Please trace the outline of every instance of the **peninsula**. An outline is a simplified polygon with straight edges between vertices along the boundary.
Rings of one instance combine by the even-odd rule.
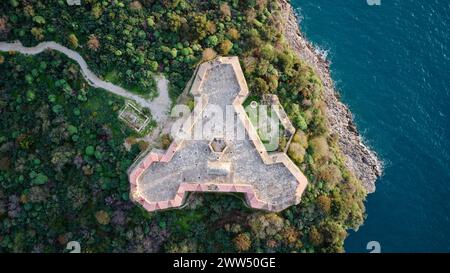
[[[62,252],[68,242],[79,242],[84,252],[343,252],[348,229],[358,229],[365,219],[365,197],[375,190],[375,181],[383,170],[375,153],[364,144],[348,108],[340,101],[329,72],[329,65],[302,35],[290,3],[285,0],[206,1],[164,0],[125,0],[121,1],[56,1],[51,7],[44,1],[1,1],[0,9],[0,252]],[[264,141],[270,134],[246,109],[264,109],[269,105],[274,111],[261,111],[263,116],[279,121],[275,141]],[[242,132],[245,138],[230,138],[221,130],[228,125],[214,120],[212,112],[222,110],[233,118],[232,132]],[[187,137],[197,125],[208,127],[214,132],[199,139]],[[182,122],[181,131],[171,132],[180,121],[178,105],[188,119]]]

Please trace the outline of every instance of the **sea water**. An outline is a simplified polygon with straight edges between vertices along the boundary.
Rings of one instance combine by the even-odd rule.
[[[367,0],[338,1],[332,0],[291,0],[301,19],[300,25],[307,38],[319,48],[326,51],[331,62],[332,76],[344,102],[349,106],[354,115],[357,125],[367,144],[375,150],[384,162],[384,175],[377,182],[377,190],[366,199],[367,217],[364,225],[356,232],[351,232],[345,243],[346,252],[369,252],[368,245],[379,244],[382,252],[450,252],[450,49],[450,0],[379,0],[379,5],[369,5]]]

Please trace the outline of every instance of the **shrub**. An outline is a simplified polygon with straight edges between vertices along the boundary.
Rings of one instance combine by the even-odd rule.
[[[16,0],[10,0],[9,2],[12,7],[17,7],[19,4],[20,3]]]
[[[151,16],[147,18],[146,22],[148,27],[153,28],[155,25],[154,17],[152,16]]]
[[[293,244],[298,242],[299,238],[299,232],[293,227],[288,227],[284,229],[283,230],[281,234],[287,244]]]
[[[169,23],[169,27],[172,32],[178,32],[183,23],[185,23],[186,20],[175,13],[169,13],[168,15]]]
[[[340,170],[337,165],[331,164],[325,164],[318,169],[317,174],[317,178],[333,185],[334,185],[342,181],[342,175]]]
[[[95,213],[95,217],[98,223],[102,225],[108,225],[110,221],[110,217],[108,213],[106,211],[102,210],[99,211]]]
[[[214,47],[218,45],[219,41],[216,35],[213,35],[208,37],[206,42],[209,47]]]
[[[265,80],[259,77],[256,77],[254,80],[254,85],[255,91],[259,93],[260,94],[267,94],[269,92],[269,88]]]
[[[220,11],[223,17],[228,18],[232,17],[231,16],[231,10],[228,4],[226,3],[222,3],[220,6]]]
[[[31,32],[35,39],[39,41],[43,39],[44,37],[43,33],[43,29],[41,28],[33,27],[31,30]]]
[[[75,34],[70,34],[68,37],[68,39],[69,43],[72,48],[77,48],[79,46],[78,39]]]
[[[64,54],[38,55],[28,59],[18,55],[6,55],[5,70],[14,72],[3,75],[8,86],[7,94],[0,97],[0,104],[11,117],[3,122],[0,144],[6,149],[0,156],[0,181],[6,188],[0,187],[0,213],[13,214],[0,231],[8,235],[0,242],[2,250],[11,251],[16,241],[22,241],[27,227],[37,231],[35,237],[44,242],[37,247],[33,240],[25,240],[23,251],[55,251],[55,245],[44,243],[54,241],[61,234],[72,234],[63,241],[84,237],[90,241],[85,250],[95,252],[151,249],[155,251],[221,251],[228,249],[243,251],[338,251],[342,249],[343,228],[357,228],[364,219],[364,194],[360,181],[353,180],[340,165],[340,171],[347,182],[328,188],[332,183],[317,182],[319,168],[337,158],[338,149],[327,134],[326,109],[323,99],[320,80],[309,67],[300,60],[283,39],[279,9],[276,1],[259,0],[233,1],[144,0],[116,1],[115,6],[88,0],[87,21],[80,16],[35,5],[30,1],[6,0],[20,6],[0,5],[7,9],[0,17],[0,38],[18,38],[27,43],[48,38],[63,41],[70,47],[68,39],[70,33],[77,35],[81,44],[94,54],[88,60],[96,74],[103,75],[112,70],[117,70],[116,82],[132,89],[155,90],[152,75],[160,70],[170,79],[171,99],[181,92],[199,59],[210,60],[216,57],[216,53],[239,55],[252,95],[271,92],[278,94],[292,121],[300,130],[295,134],[289,153],[295,162],[308,162],[308,174],[312,184],[304,194],[302,204],[288,209],[279,214],[249,212],[234,198],[206,195],[191,213],[168,211],[149,214],[142,209],[127,202],[130,193],[125,172],[141,149],[146,149],[146,142],[129,139],[134,144],[128,152],[122,143],[127,136],[136,134],[120,125],[116,115],[106,114],[118,112],[123,102],[90,87],[79,74],[79,67],[70,61],[68,66]],[[323,178],[337,181],[339,168],[327,165],[320,169]],[[20,85],[17,77],[23,76],[34,88]],[[62,84],[47,86],[47,82],[54,83],[66,78],[67,88]],[[40,68],[37,60],[48,60],[48,67]],[[18,204],[20,194],[28,197],[27,203]],[[162,144],[166,149],[171,143],[167,135]],[[58,198],[46,198],[42,188]],[[304,234],[304,242],[311,242],[305,249],[300,241]],[[67,223],[81,227],[69,231]],[[6,36],[14,25],[13,37]],[[33,200],[47,203],[30,205]],[[68,15],[74,21],[65,25]],[[222,228],[229,223],[234,226],[230,229]],[[245,36],[245,43],[239,41],[241,35]],[[23,20],[33,24],[17,24]],[[115,223],[110,228],[101,225]],[[61,201],[70,205],[61,207]],[[46,17],[45,29],[41,24]],[[31,187],[33,183],[45,185]],[[24,221],[31,216],[34,221]],[[59,213],[62,217],[50,217]],[[70,217],[73,211],[77,217]]]
[[[306,134],[303,131],[297,130],[293,137],[292,142],[293,142],[300,144],[305,150],[308,146],[308,138]]]
[[[264,10],[267,6],[267,0],[256,0],[256,6],[259,11],[260,11]]]
[[[323,242],[323,237],[319,230],[314,226],[312,226],[309,232],[309,237],[308,235],[309,241],[313,246],[320,246]]]
[[[305,119],[304,118],[301,114],[297,114],[294,119],[294,123],[295,127],[303,131],[305,131],[306,130],[308,126]]]
[[[265,44],[261,49],[261,51],[260,52],[262,57],[267,60],[271,61],[275,59],[275,52],[273,46],[270,44]]]
[[[8,29],[7,26],[7,17],[3,16],[1,17],[0,18],[0,33],[6,33]]]
[[[163,149],[168,149],[168,148],[170,145],[172,141],[172,139],[169,134],[164,134],[163,136],[162,134],[161,140],[161,144]]]
[[[288,152],[289,157],[297,164],[303,163],[305,154],[305,149],[299,143],[295,142],[291,142]]]
[[[317,206],[320,211],[325,214],[327,214],[330,212],[331,208],[331,200],[328,196],[322,195],[317,198]]]
[[[283,72],[290,72],[291,69],[294,63],[294,59],[293,55],[287,52],[280,52],[277,57],[278,63],[280,67],[285,71]]]
[[[130,9],[133,11],[138,11],[142,9],[142,4],[138,1],[134,1],[130,3]]]
[[[271,93],[277,92],[276,91],[279,85],[279,79],[278,75],[274,74],[273,74],[269,76],[268,81],[268,85]]]
[[[32,180],[32,184],[37,185],[41,185],[47,183],[49,179],[48,178],[45,174],[40,173],[38,174],[37,174],[35,178]]]
[[[190,111],[194,111],[193,110],[195,106],[195,100],[191,97],[189,97],[189,99],[186,103],[186,104],[190,110]]]
[[[42,16],[34,16],[33,19],[33,21],[37,23],[37,24],[41,24],[41,25],[45,24],[46,21],[45,20]]]
[[[313,115],[311,121],[311,128],[314,134],[317,135],[322,135],[326,133],[327,131],[326,119],[322,111],[318,109],[314,109],[313,111]]]
[[[207,61],[211,60],[215,58],[217,54],[212,48],[207,48],[203,51],[202,55],[202,59],[203,61]]]
[[[150,67],[151,71],[156,72],[158,71],[159,67],[159,66],[158,62],[154,61],[151,61],[150,63]]]
[[[102,15],[103,11],[100,5],[98,4],[94,6],[91,11],[92,16],[96,19],[99,19]]]
[[[255,214],[250,217],[249,222],[252,231],[257,238],[264,239],[275,235],[281,231],[284,225],[284,221],[280,216],[275,213],[261,213],[259,214]]]
[[[320,225],[324,242],[326,243],[328,247],[333,247],[333,249],[329,251],[338,252],[343,252],[342,242],[343,242],[347,235],[347,233],[340,224],[334,221],[327,221]]]
[[[238,30],[234,28],[230,28],[227,33],[231,40],[238,40],[240,38],[240,34]]]
[[[325,137],[317,137],[310,140],[309,144],[312,150],[312,155],[315,162],[326,161],[329,159],[330,154],[328,145],[327,141]]]
[[[88,146],[87,148],[86,146],[85,153],[86,155],[90,156],[94,155],[95,151],[95,148],[92,146]]]
[[[97,51],[100,46],[100,44],[98,38],[94,35],[93,34],[89,36],[89,39],[87,43],[88,48],[94,51]]]
[[[266,77],[269,72],[269,70],[271,67],[271,66],[270,62],[264,59],[259,59],[259,62],[256,68],[256,74],[262,77]]]
[[[209,33],[212,34],[216,33],[216,25],[213,21],[209,21],[209,19],[206,23],[206,28]]]
[[[205,38],[208,34],[207,29],[207,22],[208,22],[205,14],[197,14],[191,17],[192,21],[189,23],[190,27],[190,32],[194,39],[201,40]]]

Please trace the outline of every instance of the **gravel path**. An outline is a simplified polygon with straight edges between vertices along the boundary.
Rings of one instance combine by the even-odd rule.
[[[91,86],[104,89],[114,94],[134,101],[142,107],[146,107],[151,110],[153,119],[157,122],[160,122],[165,120],[171,103],[168,92],[168,81],[161,75],[155,77],[157,84],[159,94],[158,97],[151,101],[135,94],[121,87],[100,79],[89,69],[87,63],[80,54],[55,42],[43,42],[33,47],[24,47],[20,41],[17,41],[12,43],[0,42],[0,51],[16,51],[28,55],[35,55],[41,53],[46,50],[55,50],[62,53],[79,64],[82,74]]]

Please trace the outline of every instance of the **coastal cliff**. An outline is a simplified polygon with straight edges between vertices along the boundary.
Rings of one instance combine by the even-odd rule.
[[[328,124],[332,133],[339,135],[339,142],[341,150],[345,156],[347,166],[363,184],[364,188],[370,193],[375,192],[375,183],[377,179],[382,173],[382,163],[374,151],[365,145],[361,137],[353,120],[353,116],[348,107],[340,101],[338,92],[331,77],[329,63],[314,47],[305,37],[300,30],[297,18],[291,5],[288,0],[280,0],[281,10],[285,20],[283,28],[285,38],[293,49],[299,56],[303,60],[314,69],[315,73],[319,76],[323,83],[324,93],[324,98],[327,108],[327,112]]]

